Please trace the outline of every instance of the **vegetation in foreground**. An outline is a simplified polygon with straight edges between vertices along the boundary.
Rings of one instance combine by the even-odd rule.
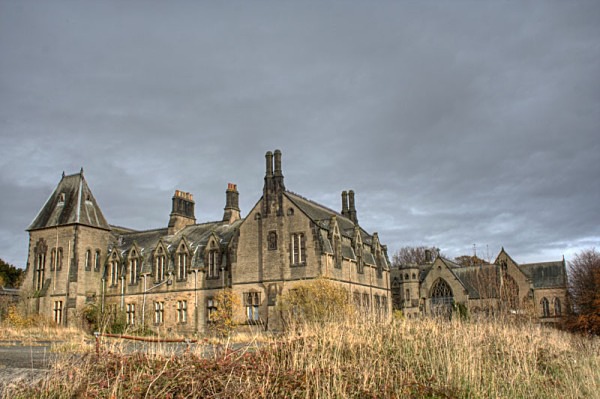
[[[498,321],[448,321],[428,319],[407,321],[400,319],[387,324],[364,320],[352,322],[310,323],[295,326],[286,334],[270,341],[235,351],[223,351],[208,358],[202,357],[203,347],[182,355],[151,353],[127,354],[115,347],[98,355],[92,351],[74,361],[72,356],[56,363],[49,377],[35,386],[22,385],[8,387],[4,395],[11,398],[54,397],[110,398],[121,397],[192,397],[278,398],[282,397],[361,398],[369,397],[382,398],[494,398],[594,398],[600,391],[600,343],[597,338],[587,338],[531,324],[515,325]]]

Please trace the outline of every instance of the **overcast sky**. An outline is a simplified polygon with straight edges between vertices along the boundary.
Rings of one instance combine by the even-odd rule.
[[[475,243],[479,257],[494,257],[503,245],[517,262],[558,260],[600,243],[600,2],[468,2],[304,1],[290,2],[42,1],[0,1],[0,258],[22,268],[26,264],[28,240],[26,229],[60,180],[62,172],[77,173],[81,168],[105,216],[111,224],[141,229],[167,227],[172,194],[176,188],[194,193],[198,223],[222,218],[227,182],[237,183],[244,216],[262,195],[265,151],[282,149],[286,188],[340,211],[342,190],[355,189],[359,223],[369,232],[377,231],[390,254],[407,245],[436,245],[449,257],[472,253]]]

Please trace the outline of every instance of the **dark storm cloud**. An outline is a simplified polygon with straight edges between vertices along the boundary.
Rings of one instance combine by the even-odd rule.
[[[338,210],[340,190],[355,189],[360,222],[368,231],[377,231],[392,253],[403,245],[438,245],[449,257],[472,252],[472,244],[494,256],[502,244],[519,261],[555,259],[600,242],[598,207],[600,197],[600,169],[598,165],[600,113],[600,8],[593,2],[550,3],[448,2],[298,2],[206,3],[189,1],[170,4],[159,2],[4,2],[0,4],[0,185],[3,195],[0,210],[0,257],[24,267],[27,244],[26,228],[59,181],[61,172],[74,173],[83,165],[89,183],[109,223],[136,228],[164,227],[168,220],[170,198],[175,187],[195,193],[198,221],[220,218],[227,181],[238,183],[242,211],[247,213],[261,195],[265,151],[282,148],[287,188]]]

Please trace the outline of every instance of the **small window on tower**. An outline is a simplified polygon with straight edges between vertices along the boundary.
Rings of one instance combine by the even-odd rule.
[[[60,193],[59,198],[59,204],[64,204],[65,200],[65,193]]]

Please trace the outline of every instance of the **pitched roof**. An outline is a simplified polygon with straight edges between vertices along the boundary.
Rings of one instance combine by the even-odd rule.
[[[519,269],[531,280],[534,288],[544,288],[565,287],[567,283],[565,269],[563,261],[555,261],[553,262],[544,262],[518,265]]]
[[[116,246],[122,256],[127,256],[128,251],[132,249],[134,244],[138,247],[142,261],[142,273],[147,273],[151,272],[153,252],[161,241],[164,244],[168,252],[172,254],[178,248],[174,247],[179,244],[181,240],[185,238],[190,248],[192,254],[191,263],[192,268],[201,268],[204,264],[203,252],[210,239],[213,235],[218,239],[218,243],[222,248],[227,246],[233,238],[244,219],[240,219],[231,224],[226,221],[220,221],[191,225],[185,227],[173,235],[168,235],[168,228],[163,228],[143,231],[125,232],[119,235],[118,234]],[[173,270],[172,258],[170,255],[167,259],[167,270]]]
[[[110,228],[99,207],[81,171],[80,173],[66,176],[64,175],[54,191],[27,230],[33,230],[71,224],[80,224],[110,230]]]
[[[292,192],[286,190],[285,194],[290,201],[304,212],[311,220],[324,229],[329,230],[329,222],[332,216],[335,215],[337,220],[338,225],[341,234],[351,239],[354,237],[354,230],[356,225],[350,219],[331,209],[317,203]],[[361,234],[361,238],[365,244],[371,245],[372,241],[372,236],[365,231],[359,226]]]

